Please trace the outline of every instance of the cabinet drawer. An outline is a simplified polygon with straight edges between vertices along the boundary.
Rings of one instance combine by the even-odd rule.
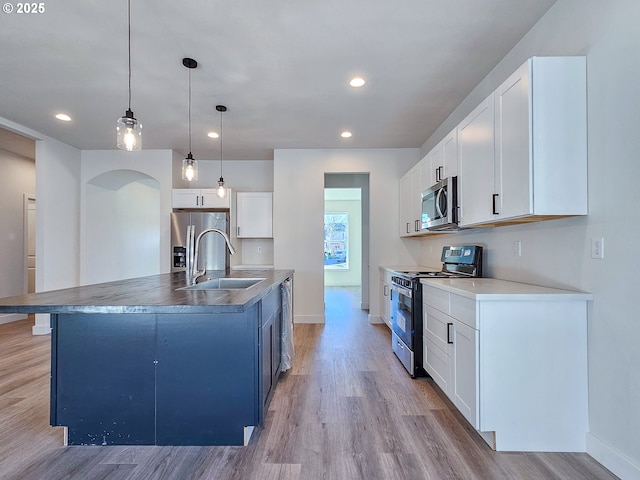
[[[424,305],[424,335],[432,342],[445,352],[449,352],[451,345],[451,337],[452,333],[450,328],[453,324],[453,319],[439,310],[437,310],[429,305]]]
[[[476,301],[462,296],[452,294],[450,300],[450,316],[473,328],[477,328],[476,321]]]
[[[449,314],[449,292],[423,284],[422,288],[423,300],[423,304],[431,306],[442,312]]]
[[[451,395],[452,368],[453,364],[450,356],[439,348],[426,337],[423,337],[424,355],[424,359],[423,363],[425,369],[437,384],[449,398]]]

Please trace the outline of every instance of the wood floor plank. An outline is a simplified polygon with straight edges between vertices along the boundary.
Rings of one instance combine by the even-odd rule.
[[[63,447],[62,429],[49,426],[50,337],[31,336],[32,320],[0,325],[0,479],[5,480],[77,479],[124,480],[355,480],[432,480],[453,479],[476,480],[612,480],[617,478],[586,454],[493,452],[428,378],[411,379],[392,352],[390,333],[386,325],[369,325],[366,312],[359,309],[357,289],[327,289],[326,325],[296,324],[294,336],[296,358],[292,368],[282,375],[271,402],[265,424],[256,430],[247,447],[99,447]]]

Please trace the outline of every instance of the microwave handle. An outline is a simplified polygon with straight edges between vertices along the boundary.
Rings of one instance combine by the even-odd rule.
[[[441,211],[440,206],[440,196],[444,194],[444,190],[443,189],[439,189],[435,200],[435,206],[439,216],[439,218],[443,218],[445,214]]]

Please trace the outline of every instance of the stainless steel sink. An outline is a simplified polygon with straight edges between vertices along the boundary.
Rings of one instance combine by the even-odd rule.
[[[215,278],[202,281],[194,285],[185,287],[178,288],[177,290],[241,290],[250,288],[266,278],[235,278],[221,277],[219,278]]]

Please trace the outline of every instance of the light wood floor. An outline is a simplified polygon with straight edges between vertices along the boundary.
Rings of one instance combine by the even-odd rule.
[[[410,379],[391,352],[388,327],[368,325],[366,312],[359,311],[354,289],[330,289],[327,293],[326,325],[295,325],[296,362],[293,369],[282,377],[274,395],[264,428],[257,431],[247,447],[62,447],[62,430],[48,426],[49,358],[49,337],[31,336],[31,322],[23,321],[0,326],[0,480],[72,479],[129,480],[135,479],[298,480],[331,479],[335,480],[502,479],[612,479],[616,478],[586,454],[498,453],[491,451],[433,386],[429,379]]]

